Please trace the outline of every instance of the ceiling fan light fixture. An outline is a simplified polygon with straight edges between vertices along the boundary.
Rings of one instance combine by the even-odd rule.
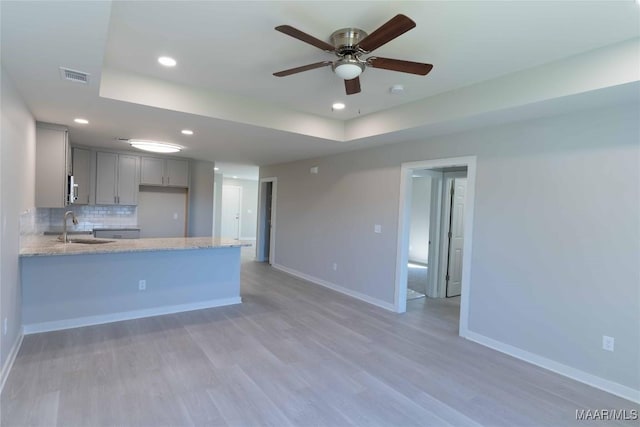
[[[350,80],[354,79],[359,76],[364,70],[364,64],[355,59],[351,58],[343,58],[335,62],[333,69],[336,75],[342,79],[346,80]]]
[[[133,147],[141,150],[146,151],[158,153],[173,153],[181,151],[182,147],[172,144],[162,142],[146,140],[129,140],[129,144]]]

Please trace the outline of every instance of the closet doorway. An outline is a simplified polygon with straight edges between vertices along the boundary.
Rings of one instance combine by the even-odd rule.
[[[276,220],[277,181],[275,177],[260,179],[258,197],[259,197],[258,206],[258,224],[256,248],[256,260],[262,262],[267,262],[272,265],[275,261],[275,242]]]
[[[424,170],[413,170],[412,175],[408,261],[407,300],[418,299],[427,296],[431,298],[448,298],[460,296],[461,291],[462,263],[464,251],[464,211],[467,182],[467,167],[455,167]]]

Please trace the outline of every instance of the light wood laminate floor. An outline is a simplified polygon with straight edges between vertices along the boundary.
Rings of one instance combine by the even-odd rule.
[[[397,315],[287,275],[244,257],[242,269],[242,305],[238,305],[26,336],[1,397],[1,425],[80,426],[215,426],[220,425],[243,426],[510,426],[626,425],[622,422],[576,422],[576,409],[639,409],[637,405],[457,337],[458,305],[455,300],[411,300],[407,314]]]

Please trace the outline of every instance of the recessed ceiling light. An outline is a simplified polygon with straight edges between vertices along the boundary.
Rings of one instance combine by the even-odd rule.
[[[193,135],[194,133],[194,131],[188,129],[185,129],[181,130],[181,133],[185,135]]]
[[[89,122],[88,120],[81,118],[75,118],[74,121],[75,123],[82,124],[88,124]]]
[[[162,142],[145,140],[128,140],[129,144],[133,147],[141,150],[153,152],[158,153],[173,153],[181,151],[182,147],[172,144]]]
[[[214,167],[214,171],[219,171],[219,167]]]
[[[158,58],[158,62],[162,65],[168,67],[173,67],[177,64],[176,60],[170,57],[163,56]]]
[[[340,102],[337,102],[333,104],[332,107],[333,110],[341,110],[345,108],[345,104]]]
[[[395,94],[397,95],[402,94],[404,93],[404,89],[403,85],[399,84],[394,84],[396,85],[391,86],[390,91],[391,94]]]
[[[239,177],[235,176],[232,176],[233,179],[237,179]]]

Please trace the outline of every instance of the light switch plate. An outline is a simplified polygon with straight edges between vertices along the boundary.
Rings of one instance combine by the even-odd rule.
[[[381,230],[381,225],[379,224],[375,224],[374,227],[374,231],[375,233],[379,233],[383,232]]]

